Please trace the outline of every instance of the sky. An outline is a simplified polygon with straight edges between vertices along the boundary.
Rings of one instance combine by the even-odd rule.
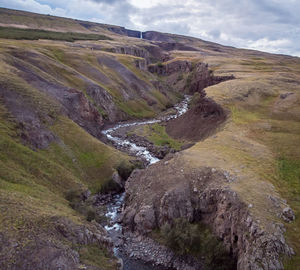
[[[134,30],[147,31],[151,30],[191,36],[218,43],[243,48],[249,48],[269,52],[300,56],[300,0],[66,0],[0,0],[0,7],[10,8],[85,20],[90,21],[118,25]]]

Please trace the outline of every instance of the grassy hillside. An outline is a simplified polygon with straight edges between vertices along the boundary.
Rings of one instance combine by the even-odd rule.
[[[3,246],[0,250],[6,257],[4,268],[18,263],[16,259],[25,260],[27,251],[38,252],[42,246],[77,252],[82,264],[99,266],[108,269],[116,267],[115,262],[105,250],[105,245],[81,239],[78,235],[87,228],[96,235],[100,229],[83,214],[71,208],[68,194],[80,193],[88,189],[95,193],[109,181],[114,171],[122,161],[128,164],[130,157],[101,142],[101,130],[104,124],[130,119],[151,118],[178,101],[180,96],[176,91],[188,88],[189,75],[174,73],[169,76],[158,76],[147,71],[147,64],[163,56],[171,63],[177,60],[188,60],[194,65],[199,62],[207,63],[216,76],[234,75],[236,79],[206,88],[207,95],[223,106],[230,113],[227,122],[216,134],[177,155],[178,164],[192,170],[205,166],[228,171],[239,180],[228,184],[251,208],[251,212],[259,220],[261,226],[271,231],[274,223],[283,222],[276,214],[288,204],[295,211],[296,221],[286,224],[286,237],[296,254],[292,259],[286,258],[285,269],[296,269],[300,262],[300,182],[300,158],[299,154],[300,140],[300,58],[237,49],[182,36],[158,34],[164,36],[165,44],[126,37],[109,32],[110,26],[23,12],[0,9],[0,22],[2,26],[24,28],[7,32],[7,28],[1,28],[4,34],[0,40],[0,236]],[[163,126],[155,125],[139,131],[156,145],[168,144],[179,150],[183,142],[170,138]],[[275,206],[271,198],[279,201],[280,207]],[[25,258],[19,257],[23,250]],[[32,253],[39,259],[39,253]],[[96,254],[101,254],[100,260]]]
[[[20,263],[25,263],[32,258],[44,258],[39,261],[49,264],[53,254],[62,254],[62,262],[68,258],[80,258],[76,267],[95,266],[107,269],[116,269],[116,261],[107,250],[106,240],[95,240],[101,234],[104,238],[105,232],[91,221],[95,214],[89,205],[76,206],[72,200],[77,199],[80,194],[88,189],[94,194],[104,189],[119,165],[129,164],[130,157],[99,141],[104,121],[112,122],[134,118],[153,117],[171,103],[175,103],[179,96],[170,90],[162,94],[152,83],[156,78],[145,70],[139,68],[136,64],[146,60],[132,55],[123,55],[107,52],[106,48],[125,46],[122,39],[117,40],[69,42],[55,41],[55,39],[70,40],[67,35],[56,32],[29,30],[15,30],[8,33],[14,37],[4,35],[0,41],[0,209],[0,235],[2,246],[1,252],[5,258],[0,264],[0,268],[7,269],[16,265],[20,268]],[[73,33],[69,35],[71,39],[104,39],[101,35]],[[54,40],[15,40],[23,37],[27,39],[48,38]],[[82,232],[88,241],[81,239]],[[40,268],[31,261],[32,267]],[[13,244],[17,243],[18,249]]]
[[[3,242],[3,252],[6,252],[6,261],[0,262],[3,269],[20,260],[17,253],[20,249],[23,253],[29,248],[32,252],[37,248],[34,241],[53,241],[59,247],[64,243],[63,249],[73,245],[69,239],[60,239],[60,234],[54,229],[66,218],[73,222],[67,226],[67,230],[75,226],[90,226],[84,216],[71,208],[66,198],[71,191],[84,192],[87,188],[94,192],[100,190],[101,186],[110,178],[112,173],[122,160],[129,160],[126,156],[98,141],[69,119],[65,118],[59,118],[53,128],[60,137],[59,141],[51,144],[47,149],[35,151],[22,144],[18,134],[18,130],[13,119],[7,110],[1,104],[0,109],[0,200],[0,231],[7,239],[18,242],[18,248],[13,250]],[[108,270],[115,262],[110,259],[106,252],[100,251],[99,246],[95,246],[92,254],[88,249],[82,256],[81,261],[88,264],[86,257],[95,257],[95,250],[98,250],[99,257],[103,252],[103,257],[100,264],[106,263]],[[81,250],[81,244],[76,247]],[[48,244],[44,244],[45,249]]]

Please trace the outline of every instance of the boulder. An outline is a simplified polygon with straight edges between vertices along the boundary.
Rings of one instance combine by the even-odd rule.
[[[282,216],[283,220],[287,222],[291,222],[295,220],[295,216],[293,210],[289,207],[285,207],[282,212]]]

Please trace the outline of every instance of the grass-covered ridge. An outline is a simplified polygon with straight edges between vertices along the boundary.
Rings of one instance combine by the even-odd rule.
[[[107,36],[103,35],[95,34],[91,34],[71,32],[59,32],[43,30],[33,29],[24,29],[9,27],[1,27],[0,25],[0,38],[6,39],[27,40],[36,40],[41,39],[66,41],[73,42],[77,40],[111,40],[111,38]]]

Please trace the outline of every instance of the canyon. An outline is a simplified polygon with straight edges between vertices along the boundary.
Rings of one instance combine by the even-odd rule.
[[[299,266],[300,238],[299,214],[300,210],[299,156],[300,128],[300,58],[225,46],[195,38],[152,31],[142,33],[122,27],[49,16],[0,8],[0,268],[9,270],[18,269],[191,269],[211,269],[268,270],[295,269]],[[8,36],[7,29],[23,29],[28,35],[28,39],[18,36]],[[73,33],[74,41],[61,40],[61,35],[56,33]],[[31,33],[38,30],[45,31],[43,38],[30,37]]]

